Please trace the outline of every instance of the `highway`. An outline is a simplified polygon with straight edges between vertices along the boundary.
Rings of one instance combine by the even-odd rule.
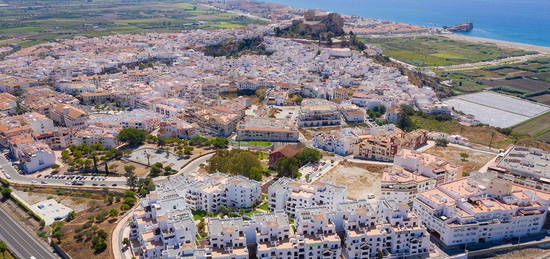
[[[0,239],[4,240],[10,249],[19,259],[28,259],[32,257],[43,259],[47,259],[60,258],[55,255],[50,247],[46,247],[25,229],[20,226],[4,209],[0,207]]]

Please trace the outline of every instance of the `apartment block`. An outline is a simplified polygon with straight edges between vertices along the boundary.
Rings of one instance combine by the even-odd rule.
[[[85,145],[101,144],[107,149],[115,148],[120,144],[118,140],[118,135],[121,129],[122,128],[108,128],[96,126],[92,125],[87,127],[80,130],[74,135],[73,142],[76,145],[80,145],[87,144]]]
[[[328,183],[311,183],[311,184],[284,177],[274,182],[268,189],[268,201],[270,210],[285,210],[289,215],[296,216],[298,208],[305,208],[317,206],[327,206],[330,208],[336,208],[337,204],[345,200],[347,193],[346,187],[336,185]]]
[[[404,203],[411,203],[416,194],[422,192],[436,188],[436,180],[407,170],[400,166],[394,165],[394,166],[384,171],[382,176],[381,187],[381,195],[387,200],[391,200]]]
[[[305,99],[302,103],[300,109],[297,119],[297,123],[299,127],[315,127],[326,126],[341,125],[341,115],[336,104],[332,102],[326,100],[320,99]]]
[[[141,200],[138,208],[133,213],[130,220],[130,237],[134,254],[143,258],[161,258],[161,255],[168,250],[178,250],[193,249],[197,230],[193,218],[191,211],[187,206],[184,199],[173,192],[152,192],[145,198]]]
[[[429,154],[407,149],[401,149],[394,158],[394,164],[402,167],[408,170],[436,180],[438,184],[454,181],[462,176],[463,167],[449,162],[436,156]]]
[[[327,206],[320,206],[318,207],[310,207],[297,209],[295,222],[296,224],[296,237],[298,241],[299,258],[312,259],[319,258],[336,259],[341,258],[342,250],[341,240],[336,231],[336,227],[332,218],[332,214],[328,212],[332,209]]]
[[[546,152],[542,150],[534,148],[519,146],[510,146],[501,157],[497,159],[496,165],[488,168],[490,172],[494,173],[500,178],[531,188],[550,192],[550,152]]]
[[[59,125],[66,127],[73,128],[80,128],[84,127],[87,120],[88,120],[88,116],[86,112],[74,106],[66,104],[57,104],[51,108],[48,115],[53,121]]]
[[[490,179],[480,179],[472,177],[468,177],[441,185],[436,188],[425,192],[419,193],[413,202],[414,213],[419,217],[431,233],[445,245],[449,247],[471,243],[480,243],[520,237],[526,235],[538,233],[541,231],[546,218],[550,199],[550,193],[532,189],[512,183],[503,179],[496,178]]]
[[[199,130],[199,126],[194,123],[189,123],[182,120],[163,120],[159,126],[159,134],[160,136],[177,138],[188,139],[192,138],[198,135]]]
[[[276,212],[269,213],[253,214],[250,226],[254,229],[252,234],[254,241],[257,245],[256,250],[256,257],[259,259],[268,259],[272,258],[285,259],[290,259],[297,258],[298,254],[297,240],[294,231],[290,226],[288,216],[282,211],[274,211]]]
[[[288,119],[283,119],[259,117],[246,117],[237,127],[237,137],[239,140],[250,141],[262,141],[285,142],[296,142],[299,138],[299,132],[297,127]]]
[[[346,202],[340,204],[338,210],[334,212],[334,220],[337,226],[337,230],[343,229],[343,257],[357,259],[366,258],[375,258],[379,256],[386,258],[390,258],[427,257],[430,244],[429,238],[430,236],[425,227],[422,226],[420,220],[410,211],[410,207],[406,204],[389,200],[381,199],[376,201],[364,200]]]
[[[359,141],[355,148],[354,155],[358,158],[383,161],[393,161],[397,153],[402,149],[416,149],[427,144],[427,131],[423,130],[416,130],[412,132],[406,133],[395,127],[391,126],[387,127],[381,127],[381,131],[375,130],[370,130],[359,137]]]
[[[249,253],[245,233],[247,225],[240,216],[239,218],[210,218],[208,222],[208,230],[210,254],[212,259],[249,259]]]

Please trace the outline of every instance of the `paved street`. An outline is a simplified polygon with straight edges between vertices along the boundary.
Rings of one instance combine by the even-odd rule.
[[[51,247],[46,247],[33,236],[24,229],[2,208],[0,208],[0,238],[6,242],[9,248],[18,258],[25,259],[33,257],[39,259],[60,258],[53,253]]]
[[[2,153],[0,156],[0,168],[2,168],[7,175],[10,181],[13,182],[25,184],[55,185],[68,185],[69,180],[63,179],[59,179],[37,178],[23,175],[19,174],[10,161],[5,158]],[[123,187],[126,186],[126,181],[125,177],[107,177],[107,179],[103,181],[95,181],[91,180],[91,176],[88,176],[84,181],[84,186],[92,186],[95,184],[99,187],[102,183],[106,186],[111,187],[115,185],[119,187]],[[6,178],[6,175],[0,173],[0,178]]]

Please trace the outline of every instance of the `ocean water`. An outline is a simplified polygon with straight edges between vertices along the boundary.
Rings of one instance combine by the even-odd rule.
[[[550,47],[550,0],[262,0],[266,2],[279,3],[298,8],[321,9],[351,15],[375,18],[419,25],[440,27],[446,25],[453,25],[464,22],[469,21],[474,23],[474,30],[463,34],[472,36],[530,44]]]

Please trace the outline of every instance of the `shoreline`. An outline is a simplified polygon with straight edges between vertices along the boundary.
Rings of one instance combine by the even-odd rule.
[[[474,43],[487,43],[494,44],[502,48],[512,48],[538,52],[542,54],[550,54],[550,47],[529,44],[517,42],[507,41],[480,37],[464,35],[455,33],[451,33],[447,34],[438,34],[447,37],[454,40],[459,40],[466,41]]]
[[[449,32],[450,33],[422,33],[425,35],[427,34],[444,36],[454,40],[459,40],[471,42],[476,43],[487,43],[494,44],[502,48],[512,48],[538,52],[542,54],[550,54],[550,46],[546,47],[546,46],[532,44],[519,42],[502,40],[472,36]],[[361,16],[351,15],[343,13],[339,13],[340,15],[345,16],[351,16],[374,19],[382,21],[387,21],[402,24],[414,25],[423,27],[428,28],[434,28],[441,29],[441,27],[433,27],[422,25],[417,24],[400,22],[396,21],[365,16]],[[282,5],[290,9],[296,10],[305,9],[303,10],[312,9],[318,9],[326,11],[326,10],[319,8],[299,8],[293,7],[287,4],[282,4],[277,2],[273,2],[268,0],[261,0],[261,2],[266,3],[274,3]],[[389,34],[391,35],[363,35],[366,36],[386,37],[397,36]],[[410,34],[402,34],[399,36],[412,36],[417,34],[412,33]]]

